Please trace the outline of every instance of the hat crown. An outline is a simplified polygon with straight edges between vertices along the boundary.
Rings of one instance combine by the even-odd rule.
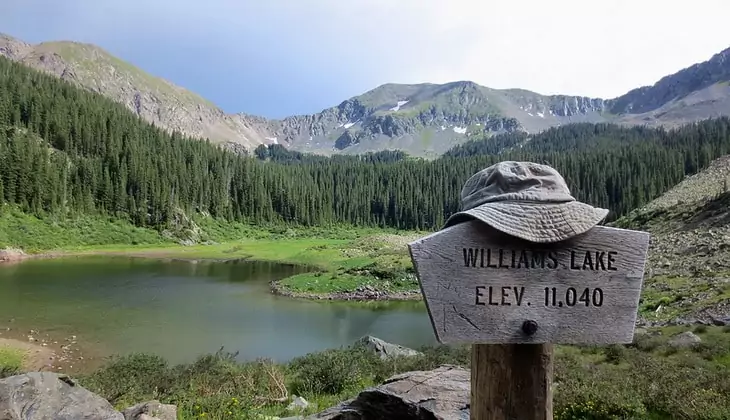
[[[553,168],[547,165],[528,162],[504,161],[493,165],[478,172],[470,177],[465,183],[461,193],[461,211],[469,210],[489,202],[502,201],[526,201],[550,203],[560,203],[575,201],[563,177]]]

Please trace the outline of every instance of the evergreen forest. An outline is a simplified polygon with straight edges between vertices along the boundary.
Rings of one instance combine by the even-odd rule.
[[[610,221],[651,200],[689,175],[705,167],[712,159],[730,153],[730,118],[703,121],[670,130],[600,124],[574,124],[551,129],[539,134],[511,133],[475,140],[455,147],[437,160],[414,159],[398,151],[328,157],[301,154],[278,146],[261,146],[245,157],[208,142],[168,133],[145,122],[122,105],[25,66],[0,58],[0,199],[36,216],[94,214],[128,220],[138,226],[162,229],[182,213],[205,213],[217,218],[260,224],[296,224],[305,226],[339,224],[416,229],[438,229],[449,215],[458,210],[460,189],[469,175],[500,160],[527,160],[549,164],[562,173],[576,198],[611,210]]]

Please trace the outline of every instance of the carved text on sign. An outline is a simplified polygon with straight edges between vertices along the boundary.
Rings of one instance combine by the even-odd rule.
[[[580,288],[570,287],[566,288],[550,287],[544,287],[542,291],[543,297],[542,303],[546,307],[572,307],[576,306],[595,307],[602,307],[604,299],[604,292],[602,288]],[[540,291],[531,289],[527,299],[525,299],[526,286],[475,286],[475,305],[506,306],[520,306],[522,305],[531,306],[536,299],[530,299],[530,297],[536,297]],[[561,290],[559,295],[557,290]]]
[[[409,247],[436,336],[441,343],[545,343],[590,344],[627,343],[632,342],[648,247],[649,233],[598,226],[583,234],[562,242],[552,243],[531,243],[499,232],[478,221],[468,221],[445,229],[410,243]],[[534,327],[529,334],[523,328],[526,322]]]
[[[616,257],[619,252],[610,250],[594,251],[586,251],[570,250],[569,257],[569,262],[559,262],[557,253],[551,251],[533,250],[523,250],[472,248],[462,247],[462,253],[465,267],[504,269],[557,269],[562,267],[573,270],[589,270],[616,271]]]

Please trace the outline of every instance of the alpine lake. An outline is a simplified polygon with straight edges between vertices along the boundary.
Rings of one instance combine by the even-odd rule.
[[[84,256],[47,259],[33,259],[14,264],[0,265],[0,337],[37,341],[33,334],[43,336],[50,346],[69,341],[76,343],[87,357],[80,365],[96,365],[109,356],[136,353],[148,353],[162,356],[171,364],[190,362],[201,355],[217,352],[221,347],[228,352],[237,352],[240,360],[266,358],[281,362],[312,352],[349,345],[367,334],[409,347],[436,343],[424,303],[420,302],[377,302],[365,303],[294,299],[270,293],[270,282],[307,271],[306,267],[266,262],[239,260],[222,262],[216,261],[163,260],[137,257]]]

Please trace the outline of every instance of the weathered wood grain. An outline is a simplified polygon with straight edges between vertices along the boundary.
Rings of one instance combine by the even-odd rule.
[[[442,343],[524,343],[604,344],[611,343],[628,343],[632,341],[649,241],[649,233],[598,226],[584,234],[561,243],[535,244],[503,234],[478,221],[470,221],[453,226],[410,243],[409,248],[437,339]],[[523,331],[524,321],[535,321],[538,329],[530,336]],[[547,307],[545,303],[545,287],[549,289]],[[590,256],[590,261],[586,261],[586,251]],[[553,302],[552,287],[556,288]],[[575,295],[568,290],[573,287]]]
[[[470,420],[553,420],[552,396],[553,358],[552,344],[513,344],[499,345],[477,344],[472,346]]]

